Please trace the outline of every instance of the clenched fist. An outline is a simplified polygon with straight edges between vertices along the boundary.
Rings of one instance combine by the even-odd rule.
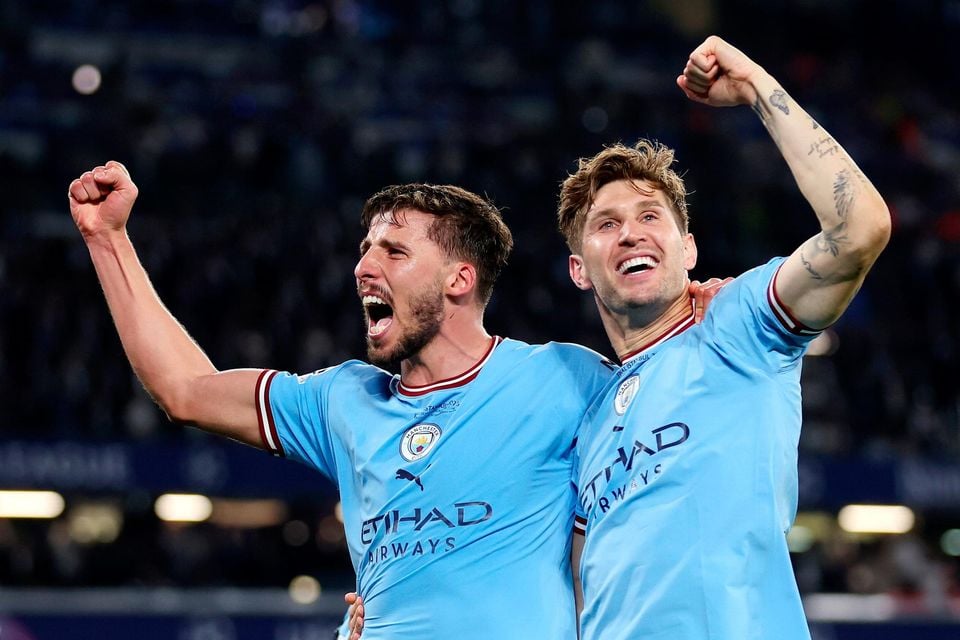
[[[110,161],[105,164],[86,172],[70,183],[68,190],[71,214],[84,239],[89,240],[100,235],[123,231],[138,193],[137,188],[123,164],[115,161]]]
[[[756,100],[757,94],[755,83],[760,76],[766,73],[764,69],[738,49],[717,36],[710,36],[691,53],[682,74],[677,78],[677,84],[689,99],[713,106],[753,105]]]

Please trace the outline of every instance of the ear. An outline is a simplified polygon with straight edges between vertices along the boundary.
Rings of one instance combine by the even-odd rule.
[[[695,240],[692,233],[687,233],[683,239],[684,263],[684,268],[689,272],[695,267],[697,260],[698,252]]]
[[[570,278],[578,288],[585,291],[592,289],[592,284],[586,272],[586,268],[582,257],[576,254],[571,254],[568,260],[568,267]]]
[[[451,296],[460,297],[470,293],[475,290],[477,283],[477,274],[475,266],[466,262],[457,262],[450,266],[452,267],[445,280],[445,293]]]

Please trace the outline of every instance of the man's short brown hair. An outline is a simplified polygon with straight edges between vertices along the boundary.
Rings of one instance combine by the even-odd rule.
[[[687,233],[689,225],[686,200],[686,189],[682,178],[671,167],[674,162],[674,150],[656,141],[641,139],[630,148],[620,143],[606,148],[591,158],[580,158],[576,172],[567,177],[562,184],[557,218],[560,230],[572,252],[578,254],[582,251],[582,235],[587,212],[594,201],[597,193],[604,185],[619,180],[646,180],[662,190],[670,203],[682,233]]]
[[[361,217],[363,226],[368,229],[375,218],[386,218],[404,209],[416,210],[436,217],[428,229],[428,237],[438,245],[448,258],[467,261],[476,266],[478,277],[477,290],[483,305],[489,301],[495,281],[506,264],[513,245],[512,234],[504,222],[498,208],[485,198],[459,187],[447,185],[408,184],[390,186],[371,196],[365,203]]]

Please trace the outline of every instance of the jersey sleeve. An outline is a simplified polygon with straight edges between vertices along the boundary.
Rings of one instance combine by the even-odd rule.
[[[609,381],[617,367],[611,361],[592,350],[579,345],[552,342],[544,347],[555,352],[559,368],[568,372],[569,378],[564,384],[564,388],[573,390],[577,397],[567,397],[565,403],[556,403],[563,411],[577,413],[577,417],[571,424],[575,426],[570,436],[571,454],[571,491],[578,496],[576,481],[579,475],[579,457],[577,453],[579,434],[579,426],[582,418]],[[574,514],[574,532],[584,534],[587,519],[577,499]]]
[[[777,297],[775,287],[776,277],[785,259],[781,257],[746,272],[722,289],[715,298],[704,319],[704,328],[714,338],[717,349],[737,352],[753,363],[764,363],[774,372],[794,367],[799,363],[809,344],[821,331],[805,326],[794,318],[791,312]]]
[[[557,403],[558,408],[562,407],[564,411],[576,411],[582,416],[605,387],[618,366],[607,358],[589,348],[570,343],[550,342],[541,349],[550,349],[556,360],[556,367],[565,372],[567,377],[564,381],[564,388],[574,390],[576,398],[568,398],[566,403]],[[571,441],[577,437],[578,427],[572,435]],[[579,419],[574,423],[579,426]]]
[[[579,489],[577,483],[579,477],[580,467],[580,458],[578,450],[578,446],[575,446],[573,453],[573,472],[571,480],[574,492],[577,497],[574,513],[573,533],[581,535],[586,535],[587,516],[579,498]]]
[[[315,468],[330,479],[336,479],[335,456],[332,436],[326,415],[327,399],[336,380],[338,366],[310,374],[297,376],[293,374],[264,369],[256,386],[256,404],[261,435],[266,448],[275,455],[288,457]]]

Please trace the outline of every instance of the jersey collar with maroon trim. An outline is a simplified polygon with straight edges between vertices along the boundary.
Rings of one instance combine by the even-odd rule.
[[[695,324],[695,302],[691,298],[689,313],[684,313],[679,320],[656,334],[639,348],[628,353],[621,358],[621,365],[625,365],[647,351],[661,344],[667,340],[681,333]]]
[[[456,376],[420,386],[406,385],[400,379],[395,385],[398,392],[402,395],[412,397],[421,396],[434,391],[443,390],[465,385],[475,379],[483,367],[493,354],[495,348],[502,342],[503,338],[494,335],[487,351],[473,366],[466,371]]]

